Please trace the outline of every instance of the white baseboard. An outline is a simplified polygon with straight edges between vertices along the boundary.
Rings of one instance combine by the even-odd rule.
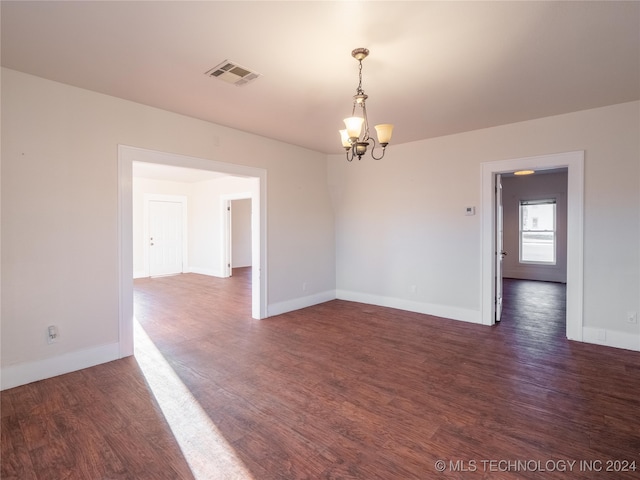
[[[308,307],[336,299],[336,292],[333,290],[323,292],[278,303],[268,305],[268,315],[269,317],[286,313],[292,311]]]
[[[145,271],[134,271],[133,276],[134,279],[145,278],[149,276]]]
[[[0,391],[37,381],[90,367],[120,358],[118,343],[112,343],[74,352],[71,352],[54,357],[3,367],[0,374]]]
[[[206,268],[202,268],[192,266],[188,268],[187,272],[222,278],[224,278],[223,272],[219,270],[212,269]]]
[[[407,300],[393,297],[388,297],[343,290],[336,291],[336,298],[344,300],[392,308],[456,320],[481,324],[481,312],[479,311],[454,307]]]
[[[636,351],[640,351],[640,333],[630,333],[613,330],[604,329],[592,327],[583,327],[583,342],[630,350]]]

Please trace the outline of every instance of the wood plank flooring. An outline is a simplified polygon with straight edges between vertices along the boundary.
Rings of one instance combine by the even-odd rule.
[[[390,309],[338,300],[260,321],[250,319],[250,270],[242,269],[226,280],[192,274],[135,281],[135,316],[151,341],[137,337],[137,359],[132,357],[2,392],[1,479],[305,479],[540,479],[639,479],[640,470],[640,353],[566,341],[564,337],[564,289],[562,285],[505,281],[504,320],[497,327],[486,327]],[[211,423],[214,438],[188,429],[196,422]],[[625,465],[614,461],[636,462],[636,472],[606,472],[607,467],[618,470]],[[167,392],[179,400],[176,406],[166,407]],[[229,463],[233,455],[241,467],[233,469]],[[189,450],[199,450],[195,462]],[[206,420],[197,420],[195,407]]]

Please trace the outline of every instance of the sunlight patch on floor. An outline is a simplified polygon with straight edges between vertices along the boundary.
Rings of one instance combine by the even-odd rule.
[[[189,390],[183,383],[151,340],[140,324],[134,318],[135,357],[169,425],[196,480],[218,478],[228,480],[253,480],[252,476]]]

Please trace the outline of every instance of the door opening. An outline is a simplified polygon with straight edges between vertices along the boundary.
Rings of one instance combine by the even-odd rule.
[[[539,170],[567,168],[567,264],[566,315],[566,337],[573,340],[582,341],[583,335],[583,220],[584,164],[584,151],[573,152],[482,163],[482,251],[481,312],[482,324],[492,325],[496,322],[497,304],[497,276],[499,272],[497,257],[498,251],[497,238],[498,222],[502,220],[498,214],[496,198],[496,183],[499,179],[499,175],[528,168]]]
[[[251,308],[253,319],[267,318],[266,226],[266,169],[231,164],[126,146],[118,145],[118,195],[119,241],[119,319],[120,357],[133,355],[133,279],[134,275],[133,226],[133,207],[132,188],[133,164],[154,164],[177,168],[175,170],[186,169],[215,173],[238,178],[251,179],[255,180],[255,192],[252,192],[252,229],[254,233],[252,237]]]
[[[233,276],[233,268],[253,267],[253,248],[254,240],[253,211],[253,204],[250,193],[239,193],[241,194],[224,195],[222,198],[222,206],[224,219],[222,237],[223,237],[222,264],[225,269],[225,276]]]

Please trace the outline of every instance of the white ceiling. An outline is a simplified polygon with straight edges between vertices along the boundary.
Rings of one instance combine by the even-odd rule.
[[[349,53],[356,47],[368,47],[372,53],[363,63],[363,87],[369,98],[367,105],[371,123],[395,123],[392,145],[416,140],[640,99],[640,2],[535,2],[319,1],[254,1],[153,1],[61,2],[1,1],[1,61],[5,67],[220,124],[327,153],[342,153],[337,131],[349,114],[358,79],[357,63]],[[238,87],[208,77],[203,73],[228,58],[263,75],[248,86]]]

